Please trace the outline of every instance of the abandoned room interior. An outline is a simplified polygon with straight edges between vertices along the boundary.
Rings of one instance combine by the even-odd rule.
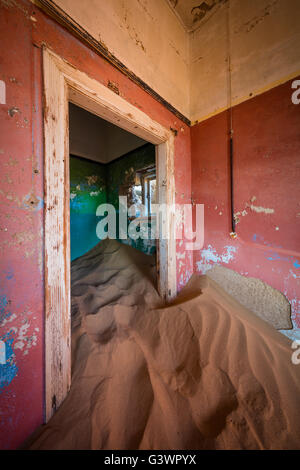
[[[0,0],[0,158],[1,162],[0,261],[0,450],[47,450],[287,450],[300,448],[300,0]]]

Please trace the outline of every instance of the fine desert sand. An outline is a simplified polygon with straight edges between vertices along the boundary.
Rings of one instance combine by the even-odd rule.
[[[163,305],[155,287],[155,259],[117,241],[104,240],[89,252],[72,263],[72,385],[68,396],[48,424],[42,427],[29,446],[33,449],[300,449],[300,367],[291,362],[292,351],[290,341],[271,326],[241,305],[209,277],[194,275],[172,304]]]

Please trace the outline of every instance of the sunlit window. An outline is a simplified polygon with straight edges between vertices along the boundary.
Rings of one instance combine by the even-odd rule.
[[[152,215],[152,204],[156,204],[156,177],[155,166],[152,166],[136,172],[135,184],[133,188],[133,200],[136,207],[136,217],[144,217]]]

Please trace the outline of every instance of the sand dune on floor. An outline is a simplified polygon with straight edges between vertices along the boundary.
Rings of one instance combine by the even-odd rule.
[[[212,280],[205,276],[193,276],[172,305],[163,306],[155,288],[155,267],[153,258],[115,241],[105,240],[88,253],[72,263],[72,385],[69,395],[49,423],[41,429],[30,448],[37,449],[300,449],[300,367],[291,362],[292,349],[289,340],[237,302]]]

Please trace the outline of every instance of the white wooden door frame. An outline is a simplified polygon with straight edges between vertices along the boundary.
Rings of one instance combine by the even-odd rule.
[[[158,202],[168,204],[169,208],[166,222],[171,235],[168,240],[159,240],[157,259],[159,276],[158,287],[162,297],[169,299],[176,295],[176,263],[175,214],[172,206],[175,202],[174,159],[174,137],[173,133],[105,86],[70,64],[45,47],[43,53],[44,101],[45,205],[45,325],[45,420],[48,421],[67,395],[71,382],[71,327],[70,304],[70,224],[69,201],[69,131],[68,102],[73,103],[156,145],[157,182],[158,186]]]

